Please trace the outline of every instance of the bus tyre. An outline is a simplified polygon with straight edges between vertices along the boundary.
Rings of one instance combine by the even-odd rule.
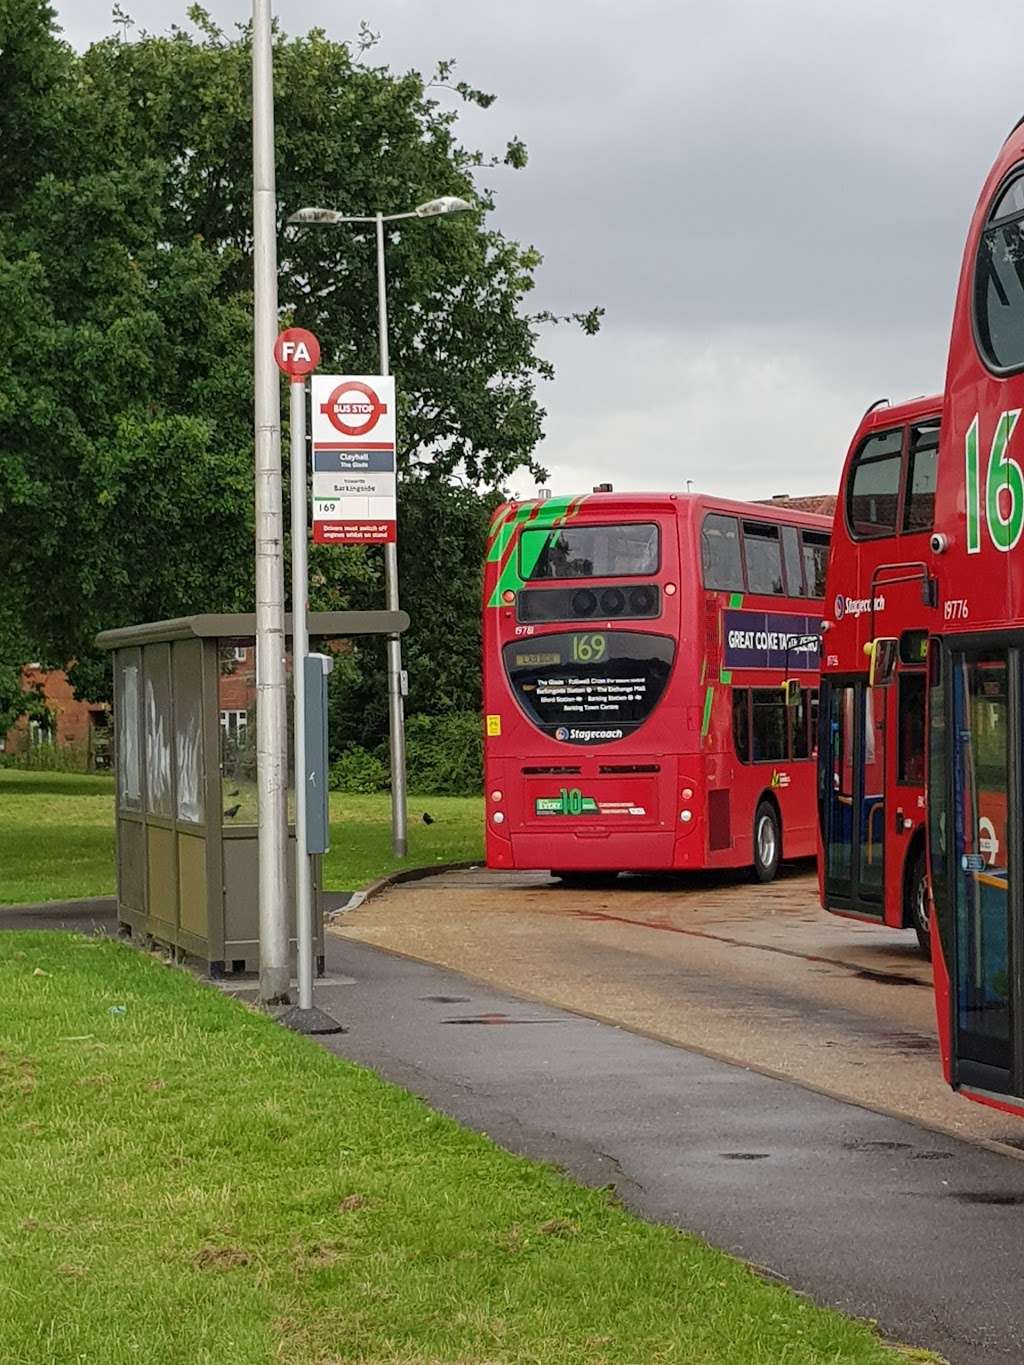
[[[780,858],[781,840],[778,814],[772,803],[762,799],[757,808],[754,821],[754,851],[753,874],[756,881],[763,883],[771,882],[776,875]]]
[[[908,886],[910,919],[916,934],[922,955],[930,961],[931,955],[930,932],[930,909],[924,852],[918,852],[913,867]]]

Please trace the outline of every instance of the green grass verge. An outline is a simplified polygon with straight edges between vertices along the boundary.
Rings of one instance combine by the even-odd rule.
[[[113,894],[115,886],[113,779],[107,776],[0,769],[0,903],[19,903]],[[327,889],[353,890],[400,866],[431,866],[439,862],[464,861],[482,857],[483,804],[480,798],[412,797],[409,809],[409,855],[401,861],[392,859],[390,845],[390,803],[388,795],[359,796],[331,793],[332,849],[325,859],[324,884]],[[427,826],[421,818],[425,811],[435,822]]]
[[[114,780],[109,776],[0,769],[0,904],[76,898],[112,894],[115,888],[114,812]]]
[[[408,808],[408,856],[398,861],[391,854],[390,796],[331,793],[331,851],[324,857],[323,882],[327,889],[355,889],[400,867],[424,867],[442,863],[466,861],[483,858],[483,802],[481,797],[410,796]],[[434,823],[426,825],[421,818],[427,812]]]
[[[815,1307],[689,1237],[633,1219],[605,1193],[581,1189],[551,1169],[512,1157],[401,1092],[187,976],[121,944],[59,934],[10,933],[0,937],[0,1354],[14,1365],[140,1365],[385,1365],[600,1365],[613,1362],[724,1365],[880,1365],[899,1358],[862,1325]]]

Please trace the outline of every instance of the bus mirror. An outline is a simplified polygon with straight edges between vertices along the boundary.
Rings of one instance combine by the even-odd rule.
[[[869,670],[868,681],[870,687],[881,687],[892,685],[898,653],[898,641],[894,638],[880,638],[872,641],[866,648],[869,658]]]
[[[798,679],[788,679],[781,685],[784,696],[784,703],[786,707],[795,707],[799,706],[801,699],[801,685]]]

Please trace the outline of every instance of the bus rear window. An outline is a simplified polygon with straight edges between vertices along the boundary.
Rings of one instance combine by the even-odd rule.
[[[539,730],[566,743],[593,744],[621,739],[644,722],[660,700],[668,680],[674,656],[674,641],[669,637],[641,632],[615,630],[546,634],[509,643],[502,648],[506,674],[519,706]]]
[[[519,553],[523,580],[552,580],[625,577],[657,574],[659,567],[659,527],[655,524],[638,523],[611,525],[576,525],[553,528],[525,528],[521,531]]]

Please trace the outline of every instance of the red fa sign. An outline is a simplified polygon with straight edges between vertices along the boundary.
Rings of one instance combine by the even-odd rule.
[[[289,328],[279,334],[274,344],[274,357],[279,369],[293,380],[301,379],[315,370],[320,360],[320,346],[318,340],[310,331],[300,328]]]
[[[326,415],[332,426],[344,436],[352,438],[365,436],[376,426],[382,415],[387,414],[388,408],[371,386],[359,380],[349,379],[344,381],[333,390],[327,401],[321,405],[320,411]]]

